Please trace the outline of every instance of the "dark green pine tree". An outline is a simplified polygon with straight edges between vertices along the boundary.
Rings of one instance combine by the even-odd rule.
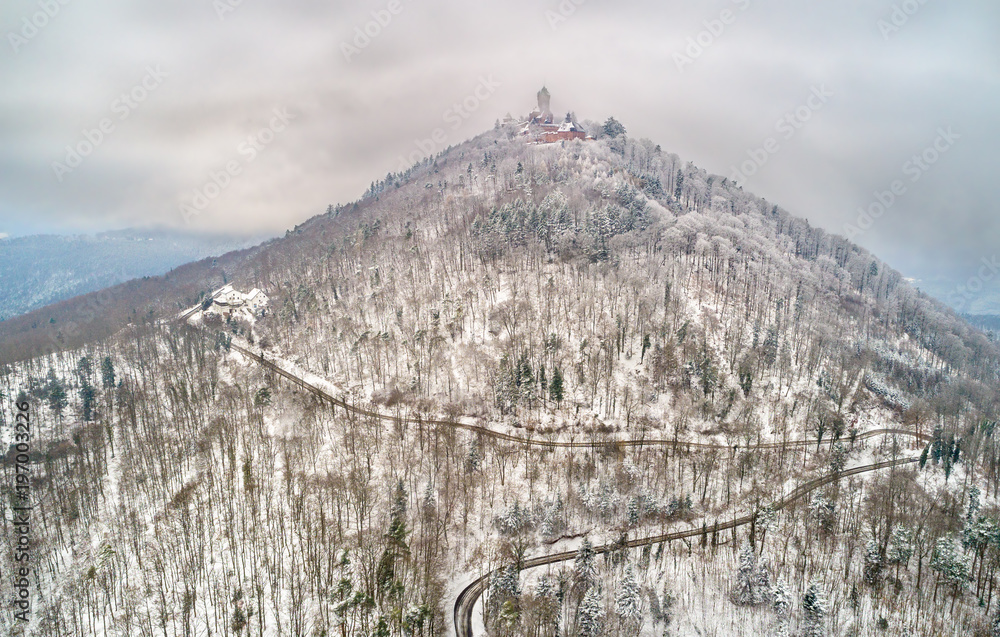
[[[622,124],[613,117],[609,117],[604,124],[603,129],[605,134],[609,137],[615,137],[626,134],[626,129],[623,124]]]
[[[396,567],[398,561],[406,558],[410,552],[406,542],[408,532],[406,526],[406,494],[402,480],[399,480],[390,513],[390,525],[385,537],[387,545],[379,562],[376,573],[376,593],[381,603],[402,595],[402,583],[396,578]]]
[[[718,371],[712,360],[707,344],[707,339],[703,344],[701,355],[699,362],[699,368],[703,392],[706,396],[710,394],[714,395],[715,388],[718,378]]]
[[[774,326],[768,329],[767,336],[763,345],[763,360],[768,367],[773,366],[777,359],[779,348],[779,338],[777,329]]]
[[[102,381],[102,385],[104,389],[108,389],[114,387],[115,383],[115,371],[113,362],[110,356],[106,356],[102,361],[101,365]]]
[[[85,380],[80,389],[80,395],[82,406],[82,417],[85,423],[93,420],[96,393],[94,387],[88,382]]]
[[[80,358],[77,365],[77,373],[81,383],[89,383],[90,376],[92,375],[92,366],[90,360],[86,355],[85,357]]]
[[[50,370],[49,381],[47,390],[49,407],[56,415],[60,420],[67,403],[67,397],[65,389],[61,381],[55,377],[54,372]]]
[[[563,377],[558,367],[555,367],[552,375],[552,379],[549,388],[549,393],[550,399],[555,400],[558,404],[562,401],[564,396]]]
[[[825,630],[824,626],[827,612],[827,606],[826,601],[817,584],[813,583],[808,589],[803,598],[802,606],[804,617],[804,637],[823,637]]]
[[[939,427],[934,429],[934,435],[931,443],[931,456],[935,465],[940,463],[942,456],[943,443],[942,436],[942,429]]]
[[[534,378],[531,366],[526,352],[521,355],[518,365],[518,374],[517,385],[522,388],[527,388],[534,384]]]

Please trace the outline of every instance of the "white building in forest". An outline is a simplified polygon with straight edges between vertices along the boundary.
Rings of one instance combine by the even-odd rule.
[[[234,289],[231,285],[227,284],[213,295],[212,304],[207,311],[215,311],[226,317],[230,316],[235,312],[241,313],[248,312],[253,315],[260,315],[266,307],[269,300],[267,296],[262,290],[255,288],[246,294]]]

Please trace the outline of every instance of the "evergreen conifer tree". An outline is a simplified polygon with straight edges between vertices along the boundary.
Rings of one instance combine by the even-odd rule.
[[[579,615],[580,637],[596,637],[603,634],[602,629],[603,619],[605,614],[603,608],[600,590],[596,586],[592,586],[585,594],[579,610]]]
[[[592,544],[588,538],[585,538],[578,552],[574,562],[574,576],[577,582],[587,586],[596,582],[597,576],[597,570],[595,562],[595,555]]]
[[[822,637],[825,633],[825,627],[827,612],[827,603],[817,583],[813,583],[809,587],[804,595],[802,605],[804,616],[804,637]]]
[[[558,403],[562,402],[564,395],[563,378],[558,366],[553,371],[551,383],[549,389],[549,394],[550,398]]]
[[[619,588],[615,600],[615,612],[627,630],[637,630],[642,621],[641,592],[632,567],[628,566],[619,584]]]

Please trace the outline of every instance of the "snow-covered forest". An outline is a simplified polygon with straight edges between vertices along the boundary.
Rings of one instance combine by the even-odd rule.
[[[455,598],[476,578],[487,578],[473,617],[476,635],[999,635],[1000,433],[996,433],[1000,360],[997,344],[863,250],[643,141],[623,136],[532,146],[499,124],[496,129],[373,184],[361,201],[331,208],[260,251],[244,271],[225,273],[234,285],[265,290],[271,304],[257,320],[141,321],[86,347],[0,367],[0,414],[8,436],[13,398],[29,399],[35,412],[36,581],[33,635],[380,635],[453,635]],[[569,558],[529,569],[530,560],[557,553]],[[683,539],[644,543],[643,538],[690,531]],[[332,400],[288,379],[306,379]]]

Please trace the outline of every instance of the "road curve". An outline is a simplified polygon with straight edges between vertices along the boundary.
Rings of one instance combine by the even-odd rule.
[[[557,441],[518,436],[494,430],[487,427],[452,420],[434,419],[415,419],[391,415],[350,404],[333,396],[324,390],[282,368],[259,353],[234,343],[230,347],[322,399],[351,413],[385,421],[441,426],[470,431],[495,439],[537,447],[554,448],[603,448],[611,446],[627,447],[663,446],[683,450],[733,450],[734,446],[722,444],[690,442],[679,440],[657,439],[636,439],[593,441]],[[895,428],[881,428],[860,433],[855,437],[856,441],[884,435],[895,435],[912,437],[924,441],[932,440],[930,435]],[[806,439],[781,442],[759,443],[743,448],[751,450],[799,447],[816,444],[815,440]],[[832,444],[833,440],[829,439],[821,444]],[[738,450],[742,445],[734,445]]]
[[[596,441],[555,441],[522,437],[496,431],[485,427],[452,420],[432,419],[420,420],[394,416],[352,405],[284,369],[263,355],[231,342],[230,348],[244,355],[331,404],[352,413],[385,421],[443,426],[470,431],[496,439],[533,446],[551,448],[600,448],[612,445],[623,447],[666,446],[674,449],[733,450],[733,446],[659,439],[640,439]],[[778,511],[814,490],[844,477],[917,462],[919,458],[907,458],[858,467],[805,482],[773,505]],[[454,607],[454,620],[457,637],[472,637],[472,616],[473,610],[489,579],[489,573],[475,580],[459,594]],[[703,534],[705,529],[692,529],[628,541],[626,547],[631,548],[697,536]],[[857,434],[855,441],[883,435],[909,436],[923,441],[932,440],[930,435],[895,428],[881,428]],[[576,552],[570,551],[528,559],[523,564],[523,570],[574,559]],[[815,444],[815,440],[795,440],[781,443],[760,443],[747,448],[752,450],[797,447]],[[713,525],[713,532],[724,531],[748,524],[753,518],[748,515]],[[594,549],[596,553],[605,553],[617,545],[603,545]]]
[[[287,371],[258,353],[236,344],[230,347],[322,399],[353,413],[386,421],[399,421],[449,427],[471,431],[493,438],[533,446],[553,448],[598,448],[614,445],[625,447],[660,446],[687,449],[709,449],[730,450],[731,446],[657,439],[647,440],[575,441],[551,441],[521,437],[492,430],[486,427],[450,420],[431,419],[419,420],[393,416],[355,406],[333,396],[324,390]],[[917,462],[920,458],[906,458],[857,467],[811,480],[798,487],[773,505],[776,510],[780,510],[818,488],[845,477]],[[472,637],[472,615],[474,607],[489,580],[489,573],[475,580],[459,594],[454,607],[454,620],[457,637]],[[632,548],[698,536],[704,533],[704,528],[681,531],[628,541],[627,547]],[[523,570],[574,559],[576,551],[569,551],[529,559],[524,562]],[[883,435],[902,435],[926,441],[932,436],[899,429],[883,428],[857,434],[856,441]],[[733,529],[751,523],[752,514],[713,525],[713,532]],[[797,447],[815,444],[814,440],[796,440],[783,443],[761,443],[749,449],[774,449],[784,447]],[[594,549],[596,553],[604,553],[618,545],[603,545]]]
[[[190,326],[187,322],[189,318],[193,316],[197,312],[202,310],[206,299],[204,299],[194,306],[186,310],[175,318],[183,324]],[[224,288],[220,288],[208,296],[207,299],[212,300],[216,299],[222,292]]]
[[[793,502],[802,498],[814,490],[845,477],[918,462],[920,458],[905,458],[857,467],[811,480],[797,487],[790,494],[772,504],[775,510],[781,510]],[[457,637],[474,637],[472,629],[472,618],[475,605],[485,588],[493,572],[480,577],[470,584],[459,594],[454,607],[454,624]],[[698,536],[706,532],[704,528],[692,529],[628,541],[627,547],[632,548]],[[572,560],[577,556],[577,551],[567,551],[528,559],[523,563],[522,570]],[[712,526],[712,532],[730,530],[750,523],[754,515],[746,515]],[[607,544],[594,548],[594,552],[600,554],[619,547],[619,544]]]

